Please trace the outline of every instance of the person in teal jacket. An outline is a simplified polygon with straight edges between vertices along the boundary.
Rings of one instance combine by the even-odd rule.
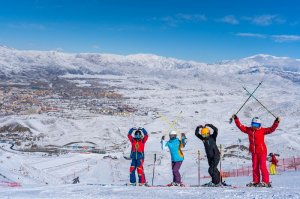
[[[187,140],[187,139],[184,133],[181,134],[181,139],[178,139],[177,137],[177,133],[176,131],[172,131],[169,135],[170,139],[169,141],[165,141],[165,136],[162,136],[161,143],[163,151],[167,147],[168,147],[171,155],[172,167],[173,178],[173,182],[167,185],[170,186],[184,186],[181,181],[181,176],[179,172],[179,170],[181,166],[184,159],[184,155],[181,149],[185,147]]]

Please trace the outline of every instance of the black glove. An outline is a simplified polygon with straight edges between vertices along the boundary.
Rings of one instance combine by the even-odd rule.
[[[233,119],[237,119],[238,118],[236,114],[235,113],[232,117]]]
[[[276,122],[280,122],[280,118],[278,116],[275,120]]]
[[[181,137],[186,137],[185,133],[181,133]]]
[[[162,136],[161,140],[165,140],[165,136]]]

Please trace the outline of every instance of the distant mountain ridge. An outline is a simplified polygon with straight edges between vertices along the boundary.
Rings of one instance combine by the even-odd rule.
[[[173,75],[192,76],[209,73],[224,74],[241,74],[262,72],[275,74],[285,78],[289,78],[293,81],[300,81],[299,75],[300,71],[300,59],[295,59],[287,57],[276,57],[271,55],[259,54],[241,59],[224,61],[212,64],[181,60],[173,58],[164,57],[152,54],[141,54],[125,55],[86,53],[74,53],[74,54],[55,51],[45,51],[19,50],[0,45],[0,76],[3,78],[10,78],[15,76],[22,77],[28,76],[41,77],[45,77],[69,74],[102,74],[123,75],[127,74],[138,75],[151,75],[166,76]]]

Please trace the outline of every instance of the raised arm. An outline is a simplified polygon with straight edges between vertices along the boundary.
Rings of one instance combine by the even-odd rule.
[[[148,135],[147,131],[143,128],[139,129],[143,132],[144,138],[143,136],[143,141],[145,144],[148,139]]]
[[[199,138],[199,139],[203,141],[204,139],[202,135],[200,134],[199,133],[200,128],[204,128],[202,127],[204,126],[201,125],[197,126],[197,127],[195,131],[195,136]]]
[[[210,124],[206,124],[205,126],[209,127],[213,130],[213,134],[211,136],[215,141],[216,139],[218,134],[218,130],[214,125]]]
[[[161,148],[162,150],[166,150],[167,146],[167,142],[165,140],[165,136],[162,136],[160,143],[161,143]]]
[[[131,128],[128,133],[128,139],[131,141],[129,142],[133,142],[133,138],[132,133],[137,129],[135,128]]]
[[[187,139],[184,133],[181,134],[180,144],[180,148],[184,148],[187,142]]]
[[[247,128],[249,127],[247,127],[242,124],[241,123],[239,119],[236,115],[233,115],[234,120],[236,125],[242,132],[247,133]]]
[[[265,128],[265,133],[263,134],[270,134],[274,132],[278,126],[280,121],[280,119],[281,118],[277,117],[274,122],[272,126],[268,128]]]

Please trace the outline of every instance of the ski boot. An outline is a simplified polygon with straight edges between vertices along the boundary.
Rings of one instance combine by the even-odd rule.
[[[175,186],[176,183],[174,182],[172,182],[168,184],[165,186],[172,187],[170,186]]]
[[[271,188],[272,187],[271,183],[267,183],[263,182],[261,183],[260,183],[256,186],[258,187],[262,187]]]
[[[248,187],[257,187],[260,183],[251,182],[245,185]]]
[[[150,186],[146,183],[138,183],[138,186]]]
[[[216,183],[215,185],[212,181],[207,183],[206,183],[201,186],[208,187],[216,187]]]
[[[232,186],[228,184],[224,181],[220,183],[222,187],[223,186]]]
[[[135,183],[128,183],[127,186],[137,186],[137,184]]]
[[[178,186],[182,187],[186,186],[182,183],[170,182],[172,183],[166,185],[170,187],[173,186]]]

